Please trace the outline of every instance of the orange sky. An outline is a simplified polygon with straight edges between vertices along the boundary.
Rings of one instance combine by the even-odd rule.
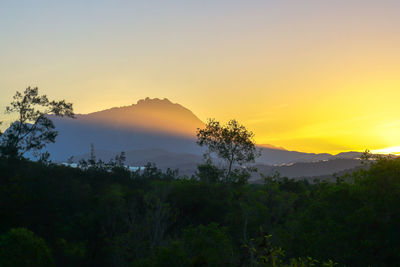
[[[327,1],[308,0],[304,1],[261,1],[257,0],[241,1],[177,1],[103,1],[25,1],[1,1],[0,6],[0,93],[0,107],[5,107],[16,90],[23,90],[27,85],[38,86],[42,92],[54,98],[64,98],[74,103],[76,112],[86,113],[116,106],[129,105],[144,97],[165,97],[190,109],[203,120],[210,117],[223,121],[236,118],[254,131],[258,142],[282,146],[288,149],[310,152],[337,152],[351,150],[380,149],[399,146],[400,126],[400,111],[398,103],[400,99],[400,3],[396,1],[345,0]]]

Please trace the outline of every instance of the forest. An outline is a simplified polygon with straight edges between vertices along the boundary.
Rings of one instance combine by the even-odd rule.
[[[144,169],[132,172],[124,165],[124,152],[113,161],[106,163],[96,159],[94,150],[89,161],[81,161],[78,168],[52,163],[45,152],[33,161],[24,156],[25,152],[35,153],[43,150],[46,144],[55,141],[57,133],[51,121],[44,116],[48,113],[73,117],[72,105],[64,101],[56,102],[39,95],[37,89],[28,88],[24,94],[17,94],[9,111],[19,113],[20,121],[11,125],[2,137],[0,156],[0,266],[293,266],[396,266],[400,259],[400,158],[364,154],[364,167],[348,175],[336,177],[335,182],[288,179],[277,174],[270,176],[261,175],[264,184],[249,184],[248,178],[253,169],[240,167],[244,163],[250,162],[258,155],[252,140],[253,134],[234,120],[225,125],[210,119],[205,128],[198,131],[198,145],[204,146],[227,163],[227,168],[222,169],[214,165],[208,153],[194,176],[179,176],[179,170],[162,171],[153,164],[147,164]],[[46,107],[45,112],[33,108],[34,104]]]
[[[111,171],[95,167],[79,169],[23,160],[14,160],[2,158],[0,162],[0,214],[1,218],[0,259],[2,266],[245,266],[395,266],[400,260],[399,248],[400,214],[400,160],[383,158],[373,162],[368,170],[360,170],[347,177],[338,177],[336,183],[296,181],[281,177],[265,177],[264,185],[204,181],[195,177],[180,177],[173,171],[163,173],[151,164],[141,173],[132,173],[117,166]]]

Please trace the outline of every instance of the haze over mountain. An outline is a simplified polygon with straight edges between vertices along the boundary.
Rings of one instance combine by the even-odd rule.
[[[76,160],[89,157],[90,144],[94,144],[96,151],[97,158],[107,161],[121,151],[125,151],[127,156],[127,164],[141,166],[148,162],[153,162],[162,168],[179,168],[185,173],[193,172],[197,164],[201,162],[204,149],[197,145],[195,135],[197,128],[202,128],[205,124],[194,114],[188,109],[167,99],[153,99],[147,98],[129,106],[117,107],[87,114],[78,114],[75,119],[70,119],[55,117],[50,117],[54,122],[59,133],[55,144],[51,144],[47,147],[53,160],[64,162],[72,155]],[[347,159],[353,159],[359,156],[358,152],[343,153],[336,155],[324,153],[319,154],[290,151],[268,144],[258,146],[261,151],[261,156],[257,159],[256,164],[266,166],[290,164],[300,162],[314,162],[330,160],[338,158]],[[349,166],[336,164],[338,171]]]
[[[129,106],[121,107],[117,107],[84,115],[77,115],[78,121],[94,125],[100,125],[125,130],[165,133],[179,136],[192,137],[195,135],[196,129],[204,126],[203,122],[188,109],[165,98],[161,99],[156,98],[154,99],[147,98]]]
[[[287,150],[283,147],[276,146],[269,144],[259,144],[258,146],[261,148],[267,148],[279,150]]]
[[[75,119],[68,119],[56,117],[50,117],[54,122],[59,133],[55,144],[48,145],[48,149],[52,156],[56,160],[64,160],[69,156],[83,154],[89,151],[90,144],[93,143],[98,150],[107,150],[113,152],[134,150],[141,149],[164,149],[173,152],[183,152],[200,153],[200,149],[196,144],[194,140],[196,130],[204,125],[202,121],[198,118],[189,110],[178,104],[173,103],[167,99],[153,99],[147,98],[129,106],[121,107],[117,107],[97,112],[86,114],[78,114]]]

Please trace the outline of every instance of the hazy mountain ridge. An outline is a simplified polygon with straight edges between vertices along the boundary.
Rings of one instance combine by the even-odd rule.
[[[346,170],[352,170],[361,166],[361,161],[356,159],[336,158],[310,162],[300,162],[278,165],[272,165],[257,163],[253,165],[258,169],[258,172],[252,174],[251,182],[260,182],[260,174],[267,175],[273,175],[277,172],[283,176],[291,178],[310,177],[322,177],[326,178],[333,173],[340,173]],[[184,153],[171,152],[160,149],[151,149],[147,150],[135,150],[126,152],[126,164],[130,166],[143,166],[149,163],[155,163],[160,169],[165,170],[168,168],[175,169],[179,169],[179,173],[190,176],[194,174],[197,168],[197,165],[203,162],[203,158],[199,155]],[[101,150],[95,150],[96,158],[107,162],[120,153]],[[82,159],[88,160],[91,154],[87,153],[86,154],[74,157],[74,161],[77,162]]]
[[[117,107],[112,108],[87,114],[78,114],[77,117],[78,121],[91,124],[101,124],[110,127],[115,127],[123,129],[130,129],[146,131],[154,131],[166,133],[171,133],[174,135],[193,136],[198,128],[204,127],[204,123],[188,109],[165,98],[161,99],[156,98],[154,99],[147,98],[143,100],[140,100],[135,104],[129,106]]]
[[[55,161],[64,162],[71,156],[75,156],[75,161],[89,158],[90,143],[94,144],[97,158],[107,162],[122,151],[126,151],[127,164],[134,166],[142,166],[149,162],[153,162],[162,169],[171,168],[179,168],[181,173],[190,174],[194,173],[197,165],[202,162],[202,154],[205,150],[196,144],[195,132],[205,124],[190,110],[178,104],[173,103],[167,99],[153,99],[147,98],[129,106],[117,107],[87,114],[78,114],[76,119],[70,119],[55,117],[50,117],[54,122],[59,133],[55,144],[49,144],[48,149]],[[336,155],[325,153],[320,154],[291,151],[268,144],[258,146],[262,155],[256,160],[256,164],[266,171],[281,166],[284,171],[287,164],[303,162],[314,163],[319,166],[321,161],[334,160],[338,158],[351,159],[359,157],[359,152],[347,152]],[[334,171],[339,171],[348,167],[343,161],[343,166],[337,166]],[[303,176],[303,172],[300,172],[298,176]],[[315,174],[330,174],[319,172]]]
[[[287,150],[283,147],[277,146],[275,146],[271,144],[259,144],[257,145],[261,148],[267,148],[271,149],[282,150],[286,151]]]
[[[309,153],[294,151],[283,150],[279,149],[261,148],[261,156],[255,161],[258,163],[265,163],[271,165],[287,164],[291,163],[302,162],[314,162],[326,160],[341,159],[354,159],[360,157],[361,152],[344,152],[334,155],[327,153]]]
[[[204,126],[201,120],[194,115],[191,111],[178,104],[173,103],[167,99],[153,99],[148,98],[140,100],[134,105],[109,109],[87,114],[78,114],[75,119],[70,119],[55,117],[50,117],[54,122],[59,133],[55,144],[48,145],[48,149],[54,160],[62,161],[71,156],[84,154],[88,151],[91,143],[95,144],[96,148],[100,150],[107,150],[116,152],[143,149],[163,149],[173,152],[188,152],[198,154],[202,151],[196,144],[194,139],[194,135],[197,129]]]
[[[163,169],[170,168],[176,168],[180,165],[189,164],[191,163],[196,164],[202,162],[202,156],[188,153],[180,153],[172,152],[162,149],[149,149],[147,150],[131,150],[125,152],[126,158],[126,164],[130,166],[143,166],[148,163],[155,163],[159,167]],[[103,150],[95,150],[96,158],[101,160],[107,162],[113,159],[121,153]],[[74,161],[77,162],[82,159],[88,160],[90,156],[90,153],[85,153],[85,154],[74,157]]]
[[[291,178],[308,177],[325,176],[329,175],[346,170],[357,168],[361,165],[361,161],[356,159],[342,159],[338,158],[329,160],[314,162],[299,162],[291,164],[280,166],[256,165],[258,172],[264,175],[273,175],[277,172],[279,172],[281,176]]]

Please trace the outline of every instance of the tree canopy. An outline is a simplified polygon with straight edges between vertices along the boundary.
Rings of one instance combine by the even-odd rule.
[[[73,106],[72,103],[68,103],[64,100],[59,101],[49,100],[46,95],[39,95],[37,86],[33,88],[29,87],[22,93],[17,91],[10,105],[6,107],[6,114],[17,114],[17,118],[2,135],[0,146],[2,155],[8,157],[22,157],[26,153],[31,151],[34,156],[49,155],[40,151],[49,143],[54,143],[58,133],[55,129],[55,126],[49,117],[49,115],[74,118]]]
[[[211,153],[215,153],[216,155],[227,163],[226,177],[228,180],[235,164],[242,165],[246,163],[253,162],[258,155],[258,153],[255,144],[253,132],[246,129],[246,127],[240,124],[235,119],[231,120],[224,125],[214,119],[209,119],[206,124],[205,128],[197,130],[197,143],[201,146],[206,146],[208,149],[206,156]]]
[[[54,261],[48,248],[44,240],[25,228],[15,228],[11,229],[0,237],[0,266],[7,267],[19,266],[22,267],[49,267],[54,265]]]

